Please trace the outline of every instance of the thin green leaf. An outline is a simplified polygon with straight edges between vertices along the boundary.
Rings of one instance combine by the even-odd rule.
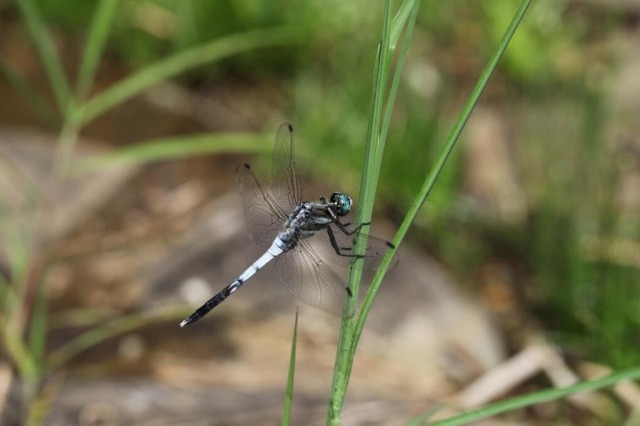
[[[64,386],[66,383],[65,377],[61,375],[54,377],[47,377],[47,380],[39,383],[40,387],[33,397],[29,402],[24,424],[28,426],[38,426],[45,425],[46,418],[64,390]]]
[[[63,180],[68,177],[70,165],[72,161],[73,151],[78,141],[80,130],[80,126],[73,122],[73,119],[75,112],[70,109],[71,113],[66,118],[62,129],[59,135],[58,142],[56,149],[54,165],[53,176],[59,180]]]
[[[14,309],[12,307],[19,303],[19,297],[14,288],[5,278],[3,274],[0,274],[0,303],[3,307],[3,309],[0,313],[2,314],[6,314],[12,311]]]
[[[78,73],[76,85],[77,102],[83,101],[88,94],[93,84],[102,53],[115,15],[119,5],[119,0],[101,0],[95,10],[91,24],[88,38]],[[83,124],[78,119],[81,115],[78,110],[69,109],[65,117],[64,125],[60,135],[58,147],[56,154],[56,161],[54,173],[58,178],[67,177],[74,148],[77,143],[80,130]]]
[[[298,313],[298,308],[296,310],[293,335],[290,355],[289,368],[286,392],[285,396],[283,417],[282,424],[284,426],[290,425],[291,414],[293,394],[294,387],[295,365],[296,361],[297,339]]]
[[[375,197],[386,139],[396,97],[404,65],[408,51],[420,3],[420,0],[408,0],[403,3],[402,7],[409,5],[411,6],[407,29],[404,40],[402,49],[399,55],[397,64],[392,77],[392,84],[386,99],[386,105],[384,109],[384,116],[378,119],[377,137],[375,149],[376,155],[372,157],[371,165],[363,174],[363,179],[361,185],[361,194],[368,194],[368,199],[372,203],[366,203],[360,202],[360,208],[369,210],[364,215],[364,221],[370,221],[373,208],[373,201]],[[357,339],[352,342],[351,353],[351,357],[353,357],[357,344]],[[378,114],[382,115],[381,106],[378,106]],[[392,62],[390,57],[388,63]],[[407,19],[401,22],[406,23]],[[383,62],[380,66],[385,66]]]
[[[36,377],[38,370],[37,365],[31,353],[22,338],[20,333],[18,333],[11,323],[0,317],[0,339],[3,343],[3,346],[9,358],[20,373],[20,376],[27,379],[32,379]]]
[[[422,414],[411,419],[406,423],[406,426],[414,426],[429,425],[429,419],[432,417],[446,406],[442,404],[439,404],[434,407],[428,410]]]
[[[160,139],[148,141],[102,154],[95,155],[76,160],[72,166],[72,174],[82,174],[109,167],[120,165],[140,165],[163,160],[167,160],[214,153],[248,153],[259,152],[266,149],[271,139],[265,135],[242,133],[222,133],[220,134],[203,134]]]
[[[367,184],[369,177],[376,174],[373,170],[375,164],[380,164],[382,152],[379,148],[379,133],[388,76],[393,54],[390,48],[390,33],[392,1],[386,0],[384,10],[382,37],[378,48],[374,72],[372,100],[367,135],[362,183],[359,196],[359,203],[356,215],[356,223],[364,223],[370,220],[373,204],[373,195]],[[327,417],[327,424],[334,425],[340,424],[341,415],[353,361],[352,357],[353,333],[356,306],[358,302],[357,297],[346,297],[338,345],[329,407]],[[350,269],[348,287],[354,295],[359,294],[359,283],[362,272],[362,262],[355,262]],[[362,253],[364,249],[364,241],[359,241],[355,247],[355,253]]]
[[[219,60],[244,52],[260,48],[304,42],[304,33],[300,28],[284,27],[278,27],[269,29],[258,30],[230,36],[188,49],[147,67],[128,77],[96,96],[77,110],[73,120],[77,125],[86,124],[105,112],[130,98],[159,83],[196,67]]]
[[[495,52],[489,61],[449,137],[434,167],[430,172],[393,241],[396,248],[388,251],[384,257],[368,292],[355,324],[347,316],[345,311],[339,344],[333,383],[331,402],[329,409],[328,424],[339,424],[341,411],[355,350],[373,302],[373,297],[390,265],[398,246],[404,238],[417,213],[424,203],[458,138],[469,116],[489,78],[512,37],[528,6],[531,1],[524,0]],[[356,218],[357,223],[367,222],[371,215],[385,135],[388,128],[390,114],[382,121],[382,106],[388,75],[390,71],[391,58],[389,46],[388,20],[390,2],[387,2],[382,42],[378,52],[378,59],[375,73],[374,100],[370,120],[365,157],[365,164],[359,200],[359,206]],[[356,267],[351,268],[349,285],[353,292],[353,282],[358,282],[359,276],[358,265],[362,262],[355,262]],[[398,81],[394,78],[390,96],[397,92]],[[388,99],[386,111],[391,114],[394,99]],[[403,51],[406,56],[407,37]],[[414,9],[419,5],[413,4]],[[409,30],[406,37],[411,35]],[[415,23],[415,14],[412,19]]]
[[[62,312],[51,314],[49,320],[49,330],[53,330],[74,327],[86,327],[95,325],[98,323],[104,322],[118,315],[119,311],[109,308],[92,307],[90,308],[83,308],[69,309]]]
[[[77,99],[81,100],[85,98],[92,86],[107,38],[115,15],[119,5],[119,0],[100,0],[95,10],[90,27],[89,34],[82,58],[78,73],[76,88],[76,93]]]
[[[391,31],[390,44],[392,49],[395,49],[395,47],[405,26],[405,24],[411,13],[411,10],[414,8],[415,2],[414,0],[405,0],[401,5],[398,11],[392,21],[391,27]]]
[[[2,312],[8,321],[13,318],[22,306],[25,299],[27,290],[26,285],[30,267],[30,249],[28,245],[29,237],[28,232],[18,218],[18,214],[14,214],[0,217],[0,225],[5,246],[11,248],[7,253],[7,264],[11,273],[11,290],[6,293],[7,297],[3,300]]]
[[[37,366],[41,366],[45,350],[47,338],[48,300],[46,292],[43,288],[42,281],[41,279],[35,294],[35,304],[33,312],[31,316],[31,321],[29,325],[29,348],[35,363]]]
[[[391,120],[394,105],[404,65],[408,51],[420,3],[420,1],[407,0],[405,3],[412,2],[412,7],[410,17],[401,52],[398,59],[398,63],[395,70],[391,87],[380,132],[380,142],[383,150]],[[359,313],[359,317],[354,329],[354,341],[351,351],[355,352],[359,338],[376,294],[383,279],[378,281],[374,280],[368,290]],[[380,265],[379,270],[386,271],[390,265],[397,246],[394,240],[395,248],[387,257],[386,267],[384,262]],[[381,164],[377,164],[377,173],[371,177],[373,184],[368,185],[373,187],[370,190],[374,196],[377,184]],[[364,181],[362,185],[367,185]],[[376,276],[383,272],[378,272]]]
[[[401,11],[408,8],[409,14],[409,20],[403,44],[403,48],[399,54],[396,67],[393,76],[391,88],[389,92],[380,134],[382,149],[384,148],[394,108],[395,101],[407,56],[415,25],[420,4],[420,0],[406,0],[401,7]],[[393,24],[392,26],[392,43],[396,44],[398,39],[393,40]],[[398,36],[403,28],[398,28]],[[402,20],[403,25],[407,20]],[[394,21],[398,18],[399,12]],[[376,182],[378,181],[376,175]]]
[[[16,72],[6,63],[0,57],[0,73],[19,94],[25,99],[41,121],[48,126],[52,127],[56,121],[55,113],[43,95],[39,91],[34,89],[20,74]]]
[[[575,385],[557,389],[551,389],[513,398],[494,404],[474,410],[465,413],[451,418],[431,423],[432,426],[448,426],[465,425],[503,413],[512,411],[544,402],[553,401],[573,395],[609,387],[626,380],[640,380],[640,368],[636,368],[629,370],[612,374],[604,378],[580,383]]]
[[[523,0],[497,48],[489,60],[450,134],[434,166],[426,178],[417,196],[411,206],[392,242],[396,248],[388,251],[382,261],[372,281],[370,288],[363,303],[355,330],[356,335],[354,341],[358,341],[364,327],[364,323],[373,303],[373,295],[379,287],[390,265],[397,249],[404,239],[410,227],[434,185],[461,133],[463,128],[496,66],[503,54],[532,0]]]
[[[44,372],[48,374],[54,372],[78,354],[108,339],[142,327],[152,323],[172,321],[185,315],[185,309],[181,308],[175,308],[171,309],[161,309],[151,312],[142,312],[129,315],[114,319],[101,326],[89,330],[79,335],[49,355],[45,362]]]
[[[45,25],[33,1],[31,0],[20,0],[17,3],[25,20],[26,26],[42,62],[53,91],[56,102],[59,110],[62,114],[66,113],[71,99],[70,94],[70,90],[60,58],[53,43],[53,39],[47,30]]]

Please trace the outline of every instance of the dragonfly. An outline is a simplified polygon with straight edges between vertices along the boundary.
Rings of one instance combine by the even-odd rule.
[[[392,243],[363,233],[360,229],[371,222],[355,226],[351,223],[341,221],[352,210],[353,202],[347,193],[333,192],[328,199],[322,196],[316,201],[303,201],[301,185],[297,175],[294,154],[293,126],[285,122],[277,131],[272,160],[271,191],[266,191],[248,164],[240,164],[236,170],[236,184],[243,203],[246,225],[252,241],[264,253],[232,282],[211,298],[180,323],[181,327],[195,323],[224,301],[266,265],[273,262],[276,275],[287,290],[304,303],[337,315],[346,294],[352,296],[344,281],[331,266],[334,259],[328,259],[327,253],[351,260],[361,258],[366,260],[365,268],[374,269],[387,249],[393,248]],[[363,255],[354,253],[353,246],[356,239],[367,239]],[[316,235],[324,232],[326,237]]]

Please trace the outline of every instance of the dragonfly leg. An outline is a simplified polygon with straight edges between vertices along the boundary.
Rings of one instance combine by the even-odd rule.
[[[331,244],[335,251],[337,255],[345,257],[356,258],[375,257],[375,255],[360,255],[351,253],[351,247],[340,247],[338,244],[332,229],[331,227],[326,227],[327,231]],[[346,251],[350,253],[344,253],[343,251]],[[346,235],[351,235],[350,233]]]
[[[362,223],[353,229],[349,229],[347,228],[353,224],[351,222],[347,223],[342,223],[338,221],[334,222],[338,228],[346,235],[350,236],[358,232],[362,229],[362,227],[370,225],[371,221]]]
[[[371,221],[362,223],[356,227],[352,230],[347,228],[353,224],[350,222],[344,223],[340,222],[339,218],[332,208],[326,210],[331,219],[332,223],[339,227],[342,232],[349,236],[360,231],[363,226],[367,226],[371,224]],[[323,200],[323,197],[320,198]]]

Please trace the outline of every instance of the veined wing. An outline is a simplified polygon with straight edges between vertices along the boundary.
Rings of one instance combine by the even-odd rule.
[[[300,240],[295,248],[280,255],[275,261],[274,265],[277,276],[288,291],[301,301],[309,305],[323,310],[334,315],[339,315],[342,309],[344,297],[347,295],[346,282],[326,264],[308,243],[308,240]]]
[[[258,248],[265,251],[271,244],[279,231],[287,219],[287,213],[279,203],[264,190],[260,183],[248,164],[240,164],[236,170],[236,182],[243,204],[247,229],[251,239]]]
[[[290,213],[295,210],[302,201],[302,189],[296,173],[294,151],[293,126],[288,123],[284,123],[278,129],[275,142],[272,159],[272,168],[271,191],[275,200]]]
[[[346,279],[348,275],[350,264],[356,259],[348,256],[354,254],[351,248],[355,241],[354,237],[357,239],[367,238],[367,242],[364,257],[358,261],[363,263],[363,275],[360,284],[360,292],[359,297],[363,297],[363,292],[369,287],[374,275],[387,251],[392,247],[390,242],[386,240],[372,236],[369,236],[362,232],[349,236],[345,234],[332,224],[332,230],[338,246],[343,256],[338,255],[335,250],[326,231],[320,231],[312,237],[304,240],[311,248],[323,264],[342,277]],[[395,257],[390,269],[392,269],[398,264],[398,258]]]
[[[392,242],[361,232],[357,232],[352,235],[347,235],[336,226],[330,225],[337,244],[343,254],[348,255],[354,255],[355,253],[352,249],[358,240],[366,240],[365,250],[362,254],[364,255],[363,261],[365,270],[372,271],[377,270],[386,252],[393,247]],[[317,235],[315,239],[324,239],[315,244],[324,248],[313,247],[322,255],[328,252],[327,256],[329,263],[340,257],[345,258],[344,256],[338,256],[330,242],[328,236]],[[396,256],[392,264],[392,268],[397,264],[398,260]],[[353,258],[346,257],[347,261],[353,261]]]

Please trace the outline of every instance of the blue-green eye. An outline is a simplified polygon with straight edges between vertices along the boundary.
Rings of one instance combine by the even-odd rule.
[[[335,205],[338,216],[343,216],[347,215],[350,211],[352,204],[352,200],[347,194],[335,192],[330,196],[330,202]]]

